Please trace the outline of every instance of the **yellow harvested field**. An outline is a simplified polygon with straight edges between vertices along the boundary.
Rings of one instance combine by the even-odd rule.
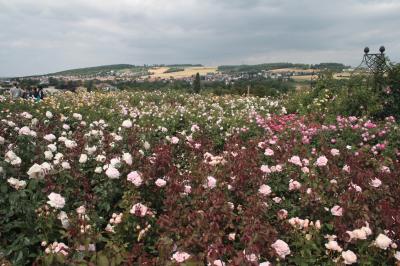
[[[342,73],[338,73],[334,74],[334,78],[337,79],[345,79],[350,78],[352,73],[348,72],[340,72]]]
[[[292,76],[291,78],[297,81],[300,81],[311,80],[311,78],[315,79],[319,76],[315,75],[313,76],[311,75],[304,75],[300,76]]]
[[[217,71],[217,67],[190,67],[184,68],[184,71],[168,73],[163,73],[169,69],[169,67],[160,67],[158,68],[153,68],[148,71],[152,74],[148,77],[151,78],[171,78],[171,77],[175,79],[187,78],[196,75],[197,72],[201,75],[205,75],[208,73],[216,73]]]

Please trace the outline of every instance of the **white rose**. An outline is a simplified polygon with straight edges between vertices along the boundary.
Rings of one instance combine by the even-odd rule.
[[[82,115],[77,113],[73,113],[73,117],[78,120],[82,120]]]
[[[53,192],[48,196],[49,200],[50,201],[47,201],[48,204],[53,207],[59,209],[63,208],[65,204],[65,198],[64,198],[59,194]]]
[[[330,240],[326,245],[325,243],[325,247],[330,250],[339,251],[337,252],[342,252],[342,248],[340,247],[336,241],[332,240]]]
[[[31,131],[29,127],[26,126],[22,127],[20,130],[19,128],[18,134],[21,135],[29,135],[27,136],[31,135]]]
[[[65,161],[64,162],[63,161],[61,165],[63,169],[71,169],[71,167],[69,163]]]
[[[35,179],[39,179],[43,178],[45,174],[41,166],[35,163],[33,166],[31,166],[27,173],[28,174],[30,179],[34,178]]]
[[[132,165],[133,160],[131,154],[127,153],[123,153],[122,159],[126,164],[131,165]]]
[[[118,179],[120,177],[120,173],[119,173],[118,169],[115,168],[111,166],[106,170],[106,175],[111,179]]]
[[[392,241],[392,240],[385,235],[383,234],[379,234],[375,241],[375,245],[381,249],[383,249],[385,250],[391,245]]]
[[[342,258],[344,259],[344,263],[347,264],[352,264],[357,262],[357,257],[355,253],[350,250],[346,251],[343,251],[342,254]]]
[[[54,116],[53,115],[50,111],[46,111],[46,114],[45,114],[48,119],[50,119]]]
[[[122,126],[122,127],[127,128],[131,128],[132,126],[132,121],[128,119],[128,120],[123,121]]]
[[[51,144],[47,145],[47,146],[50,151],[55,152],[57,151],[57,146],[54,144]]]
[[[95,146],[91,146],[93,147],[86,147],[85,149],[89,155],[92,155],[95,151],[96,153],[97,147]]]
[[[87,162],[88,158],[89,157],[85,154],[81,154],[79,159],[79,163],[83,164]]]
[[[63,211],[61,211],[57,217],[61,222],[63,227],[63,228],[68,229],[69,227],[69,220],[67,214]]]
[[[96,167],[95,169],[95,173],[101,173],[102,172],[102,168],[100,167]]]
[[[53,134],[48,134],[43,137],[46,141],[47,141],[51,142],[55,140],[56,138],[57,137]]]
[[[146,141],[145,140],[144,146],[145,150],[149,150],[150,148],[150,144]]]
[[[50,151],[45,151],[44,153],[46,161],[47,160],[51,160],[53,157],[53,153]]]
[[[75,141],[71,140],[67,140],[69,139],[65,140],[65,142],[64,142],[66,147],[70,149],[77,147],[77,143]]]
[[[396,251],[395,255],[394,256],[397,261],[400,261],[400,251]]]

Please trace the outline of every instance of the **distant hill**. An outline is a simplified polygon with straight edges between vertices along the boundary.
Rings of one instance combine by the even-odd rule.
[[[149,65],[139,66],[128,64],[115,64],[113,65],[107,65],[91,67],[73,69],[52,73],[48,74],[48,76],[52,75],[65,76],[73,75],[74,76],[79,76],[102,75],[106,75],[123,71],[138,72],[145,72],[151,68],[156,67],[162,67],[160,66],[167,67],[175,68],[196,67],[201,67],[201,64],[179,64],[163,65],[165,64],[157,65]]]
[[[265,64],[249,65],[226,65],[220,66],[218,67],[218,71],[226,73],[248,72],[252,72],[256,73],[261,71],[264,70],[271,70],[283,68],[302,68],[306,69],[309,68],[309,65],[305,64],[282,63],[281,63],[263,63]]]
[[[271,70],[285,68],[294,68],[307,69],[311,68],[316,69],[322,69],[320,70],[326,69],[336,71],[342,71],[343,69],[350,68],[350,66],[346,66],[340,63],[322,63],[313,65],[307,64],[283,63],[263,63],[265,64],[249,65],[223,65],[218,67],[218,71],[226,73],[230,73],[251,72],[256,73],[265,70]]]
[[[176,72],[186,68],[195,67],[203,67],[203,64],[171,64],[167,65],[163,64],[157,65],[145,65],[141,66],[128,64],[114,64],[112,65],[107,65],[90,67],[73,69],[52,73],[43,76],[46,76],[95,76],[104,76],[121,73],[130,73],[131,75],[138,76],[148,75],[149,70],[155,67],[167,67],[171,69],[166,72]],[[257,73],[266,70],[271,70],[285,68],[312,69],[326,69],[338,72],[350,67],[340,63],[321,63],[312,65],[308,64],[287,63],[283,62],[276,63],[267,63],[251,65],[223,65],[218,67],[218,71],[224,73],[231,74],[244,72],[249,73]]]
[[[114,65],[108,65],[91,67],[74,69],[63,71],[52,73],[47,75],[58,75],[65,76],[69,75],[80,76],[94,75],[103,74],[108,74],[112,72],[115,72],[125,70],[130,70],[134,72],[138,72],[143,70],[146,68],[142,66],[138,66],[127,64],[116,64]]]

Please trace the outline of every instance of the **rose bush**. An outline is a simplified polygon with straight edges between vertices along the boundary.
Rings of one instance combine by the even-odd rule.
[[[288,114],[280,102],[265,98],[209,97],[168,92],[121,92],[107,94],[95,93],[65,94],[37,103],[25,101],[2,101],[0,119],[0,257],[15,264],[62,265],[326,265],[348,264],[393,265],[399,260],[400,220],[400,162],[400,128],[393,117],[377,122],[364,117],[337,117],[334,122],[322,122],[307,116]]]

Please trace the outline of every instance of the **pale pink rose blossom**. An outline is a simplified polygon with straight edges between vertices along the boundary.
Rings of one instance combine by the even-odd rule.
[[[110,179],[118,179],[120,175],[120,171],[119,173],[118,169],[115,168],[111,166],[109,167],[108,168],[105,173]]]
[[[289,256],[291,252],[289,247],[287,243],[279,239],[278,240],[274,242],[271,246],[275,251],[279,257],[284,259],[288,254]]]
[[[48,196],[49,200],[50,201],[47,201],[48,204],[53,207],[57,209],[60,209],[64,207],[65,203],[65,198],[63,197],[59,194],[53,192]]]
[[[246,260],[250,261],[251,262],[255,262],[259,260],[257,259],[259,259],[257,255],[253,253],[249,254],[247,254],[244,250],[243,253],[245,256]]]
[[[281,203],[282,202],[282,198],[278,197],[274,197],[272,200],[276,203]]]
[[[301,160],[299,156],[292,156],[288,161],[293,164],[301,167],[302,165],[302,164]]]
[[[349,173],[350,173],[350,166],[346,165],[344,165],[342,169],[343,169],[344,172]]]
[[[332,156],[339,156],[340,155],[340,151],[337,149],[331,149],[331,151],[330,151]]]
[[[190,194],[191,192],[191,186],[189,185],[185,185],[184,187],[184,191],[186,194]]]
[[[277,214],[278,218],[281,220],[286,219],[288,216],[288,212],[284,209],[282,209],[278,211]]]
[[[267,195],[271,194],[272,190],[271,192],[271,187],[267,185],[263,184],[264,185],[261,185],[258,191],[261,194],[265,196],[269,196]]]
[[[207,179],[207,187],[212,189],[216,187],[217,180],[213,177],[212,176],[208,176]]]
[[[132,155],[129,153],[123,153],[122,159],[126,164],[131,165],[132,165],[133,161]]]
[[[289,182],[289,191],[298,190],[301,188],[301,184],[297,181],[291,179]]]
[[[267,174],[271,173],[271,172],[270,168],[266,165],[262,165],[260,169],[261,169],[262,172]]]
[[[325,156],[321,156],[317,159],[316,164],[317,166],[322,167],[327,165],[328,160]]]
[[[376,178],[375,178],[371,180],[370,183],[371,186],[377,188],[381,186],[382,185],[382,181],[380,179]]]
[[[164,179],[158,178],[155,183],[156,185],[156,186],[160,187],[164,187],[166,184],[167,183]]]
[[[138,216],[143,217],[147,214],[148,209],[147,206],[144,205],[140,203],[138,203],[134,205],[133,206],[130,211],[130,213]]]
[[[226,265],[225,262],[224,262],[220,260],[215,260],[212,265],[215,266],[225,266]]]
[[[308,167],[303,167],[301,168],[302,172],[306,174],[310,172]]]
[[[127,177],[127,180],[132,183],[137,187],[141,186],[141,185],[143,181],[140,173],[136,171],[132,171],[134,172],[130,172]]]
[[[266,156],[273,156],[274,155],[274,151],[272,149],[268,148],[267,148],[264,153]]]
[[[185,261],[190,258],[190,254],[189,254],[185,252],[181,252],[179,251],[174,253],[171,259],[179,263],[183,263]]]
[[[171,138],[171,143],[173,144],[177,144],[179,142],[179,138],[178,138],[174,136]]]
[[[76,209],[77,213],[82,215],[86,213],[86,209],[85,206],[81,205],[83,206],[81,206]]]
[[[331,208],[331,211],[332,215],[337,216],[342,216],[343,212],[343,210],[340,206],[336,205],[335,206]]]

